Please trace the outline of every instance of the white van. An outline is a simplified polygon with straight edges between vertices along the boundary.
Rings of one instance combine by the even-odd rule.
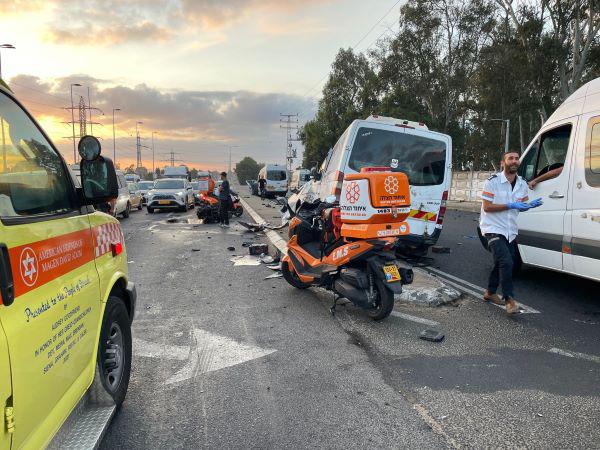
[[[291,192],[296,192],[301,189],[304,184],[310,180],[310,170],[306,169],[297,169],[292,172],[291,180],[289,187]]]
[[[429,247],[436,243],[441,232],[452,175],[452,141],[450,136],[429,130],[423,123],[373,115],[364,120],[356,120],[346,129],[324,161],[319,172],[321,180],[309,183],[313,186],[306,186],[297,197],[302,201],[306,198],[316,197],[322,200],[333,194],[340,199],[343,178],[345,174],[358,172],[365,167],[385,167],[395,171],[404,172],[409,180],[411,191],[411,210],[408,221],[411,233],[400,240],[402,249],[416,255],[426,253]],[[295,197],[289,206],[300,207]]]
[[[264,178],[266,181],[266,190],[267,196],[286,196],[288,189],[288,175],[286,165],[266,164],[259,172],[258,179]]]
[[[568,273],[600,281],[600,78],[596,78],[580,88],[562,103],[543,125],[522,156],[519,174],[528,181],[556,168],[563,167],[562,172],[555,178],[540,182],[529,193],[529,199],[542,197],[544,205],[518,215],[519,237],[519,252],[523,263]]]

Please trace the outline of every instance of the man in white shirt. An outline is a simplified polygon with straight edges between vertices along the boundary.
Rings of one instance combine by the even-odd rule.
[[[512,314],[518,312],[518,307],[514,298],[512,275],[513,267],[517,252],[517,244],[516,239],[518,232],[516,219],[519,213],[542,205],[541,199],[537,199],[529,203],[527,182],[517,174],[520,164],[518,152],[506,152],[502,158],[503,171],[490,177],[486,182],[481,196],[482,200],[480,223],[481,232],[486,238],[494,259],[494,266],[490,275],[487,288],[484,292],[484,300],[500,304],[504,303],[497,294],[497,289],[501,286],[507,313]]]

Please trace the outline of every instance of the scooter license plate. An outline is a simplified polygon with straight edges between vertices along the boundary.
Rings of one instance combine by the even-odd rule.
[[[162,204],[168,204],[170,203],[169,200],[159,200],[159,202],[157,203]]]
[[[396,282],[401,280],[401,277],[397,266],[395,265],[384,265],[383,268],[386,279],[388,283]]]

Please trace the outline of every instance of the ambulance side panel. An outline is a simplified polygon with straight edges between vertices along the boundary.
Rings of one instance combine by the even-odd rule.
[[[8,347],[6,336],[4,330],[0,324],[0,405],[3,409],[7,406],[12,406],[12,389],[10,365]],[[10,448],[11,444],[12,436],[8,431],[4,423],[0,428],[0,448],[5,449]]]

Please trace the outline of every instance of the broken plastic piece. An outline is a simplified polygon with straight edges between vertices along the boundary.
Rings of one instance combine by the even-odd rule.
[[[419,335],[420,339],[433,342],[440,342],[444,340],[445,336],[444,334],[439,331],[431,329],[425,329]]]

